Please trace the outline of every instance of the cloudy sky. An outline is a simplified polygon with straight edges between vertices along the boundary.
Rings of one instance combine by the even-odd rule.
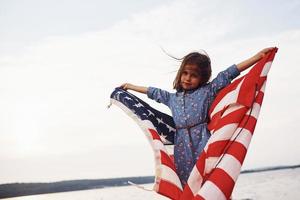
[[[234,0],[224,1],[186,0],[139,0],[124,1],[118,0],[106,1],[86,0],[41,1],[35,0],[1,0],[0,5],[0,167],[0,183],[40,181],[50,181],[70,179],[152,175],[154,170],[153,156],[150,147],[138,126],[117,107],[106,108],[109,102],[109,96],[114,88],[124,82],[130,82],[141,85],[149,85],[171,90],[172,82],[179,64],[164,53],[161,47],[174,56],[181,57],[191,51],[204,49],[211,57],[214,76],[220,71],[253,55],[263,48],[276,45],[279,49],[268,78],[266,93],[258,124],[243,168],[296,164],[300,163],[299,133],[297,128],[300,118],[298,103],[300,99],[299,67],[300,25],[300,2],[296,0],[284,1],[251,1],[245,2]],[[147,100],[154,106],[168,113],[167,108]]]

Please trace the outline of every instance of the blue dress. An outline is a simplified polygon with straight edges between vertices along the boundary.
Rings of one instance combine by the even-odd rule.
[[[180,179],[183,186],[186,184],[191,171],[195,164],[198,157],[204,148],[211,134],[210,133],[207,127],[208,113],[210,106],[219,90],[226,86],[236,77],[241,73],[239,71],[235,65],[232,66],[221,72],[210,82],[194,90],[182,92],[170,93],[159,88],[149,87],[147,93],[148,97],[160,103],[167,105],[170,109],[177,129],[174,139],[174,156],[176,171]]]

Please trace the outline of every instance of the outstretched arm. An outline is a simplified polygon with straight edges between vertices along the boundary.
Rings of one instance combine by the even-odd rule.
[[[122,88],[125,90],[129,90],[127,89],[142,93],[147,94],[148,89],[147,87],[139,86],[128,83],[125,83],[121,85],[121,89]]]
[[[265,54],[274,49],[276,47],[269,47],[271,48],[266,48],[262,50],[255,55],[248,59],[238,64],[237,65],[238,70],[241,72],[245,70],[254,64],[258,61],[265,56]]]

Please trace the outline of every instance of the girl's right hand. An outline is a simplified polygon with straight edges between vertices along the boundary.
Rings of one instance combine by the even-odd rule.
[[[125,90],[129,90],[128,89],[138,92],[146,94],[148,90],[148,88],[143,86],[139,86],[128,83],[125,83],[120,86],[120,87]]]
[[[125,90],[131,89],[133,85],[129,83],[123,83],[120,87]]]

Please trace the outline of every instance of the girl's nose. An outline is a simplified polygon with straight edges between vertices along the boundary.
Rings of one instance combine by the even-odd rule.
[[[187,80],[190,80],[191,78],[190,74],[189,76],[188,74],[186,77]]]

